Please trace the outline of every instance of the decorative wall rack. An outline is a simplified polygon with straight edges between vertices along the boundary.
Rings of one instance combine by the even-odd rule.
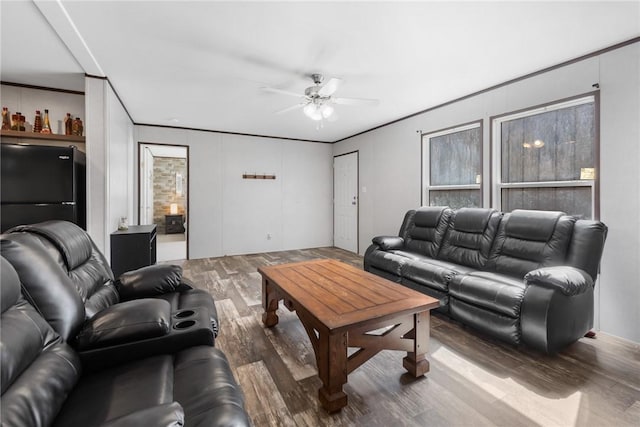
[[[256,179],[275,180],[277,175],[273,174],[246,174],[246,173],[242,175],[243,179]]]

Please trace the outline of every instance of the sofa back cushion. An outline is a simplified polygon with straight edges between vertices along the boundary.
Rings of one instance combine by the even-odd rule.
[[[91,241],[87,234],[79,227],[71,222],[61,221],[48,221],[30,225],[23,225],[15,227],[10,231],[19,231],[35,233],[44,236],[56,246],[60,253],[67,269],[72,270],[86,262],[91,256],[92,248]]]
[[[530,271],[542,267],[564,264],[566,259],[575,221],[575,217],[567,216],[562,212],[526,210],[515,210],[509,214],[505,214],[501,222],[486,266],[488,270],[520,278]]]
[[[446,234],[438,257],[443,260],[479,269],[484,267],[488,259],[492,245],[499,226],[502,214],[493,209],[471,208],[461,208],[453,213],[448,230]]]
[[[55,417],[67,396],[77,383],[80,372],[80,363],[77,354],[66,344],[61,341],[60,337],[22,296],[20,290],[20,280],[16,272],[7,260],[0,258],[2,313],[0,319],[2,330],[0,337],[0,361],[2,401],[0,420],[2,426],[19,426],[52,425]]]
[[[400,234],[405,240],[405,248],[410,251],[425,255],[432,258],[436,258],[449,223],[450,218],[452,214],[452,210],[447,207],[420,207],[410,218],[404,217],[407,221],[405,232]]]
[[[48,221],[42,223],[19,226],[10,230],[8,234],[19,233],[27,233],[39,236],[46,247],[69,277],[80,296],[86,309],[86,317],[89,318],[105,308],[118,302],[119,298],[116,288],[113,282],[113,274],[106,260],[87,233],[77,225],[66,221]]]
[[[8,260],[19,275],[24,296],[38,311],[63,339],[68,340],[73,338],[81,327],[85,319],[85,311],[83,302],[72,282],[48,251],[43,242],[38,236],[29,233],[17,232],[1,236],[0,247],[2,256]]]

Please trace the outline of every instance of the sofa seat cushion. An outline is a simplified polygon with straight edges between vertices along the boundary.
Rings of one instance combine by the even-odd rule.
[[[199,346],[186,349],[174,355],[163,355],[128,363],[84,376],[68,398],[56,420],[55,426],[80,426],[87,427],[96,426],[119,417],[159,405],[177,402],[182,406],[185,416],[185,425],[197,426],[214,425],[250,425],[243,408],[243,394],[235,381],[227,359],[220,350],[209,346]]]
[[[199,346],[185,350],[176,355],[174,365],[175,372],[174,389],[174,399],[183,406],[185,414],[185,426],[230,426],[251,425],[243,408],[244,397],[240,388],[234,380],[228,360],[219,349],[207,346]]]
[[[55,425],[60,426],[80,426],[91,427],[130,413],[158,405],[173,402],[173,384],[174,380],[173,355],[162,355],[116,366],[112,368],[83,376],[73,391],[69,396],[57,418]]]
[[[410,259],[402,269],[402,274],[403,278],[407,278],[419,284],[443,291],[448,291],[450,282],[454,276],[461,274],[467,274],[476,270],[449,262],[423,257],[423,259]]]
[[[453,278],[449,285],[449,294],[452,297],[483,308],[515,318],[520,317],[520,310],[526,287],[523,280],[502,275],[490,272],[473,272],[466,275],[458,275]]]
[[[414,252],[402,250],[392,250],[387,252],[406,258],[410,260],[420,260],[427,261],[433,259],[429,257],[415,252]]]

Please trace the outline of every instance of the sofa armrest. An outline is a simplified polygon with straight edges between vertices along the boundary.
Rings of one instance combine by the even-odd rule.
[[[522,342],[531,347],[549,354],[554,354],[579,339],[593,327],[594,311],[594,292],[593,281],[590,275],[583,270],[572,267],[561,266],[559,267],[546,267],[531,271],[525,275],[526,288],[521,307],[520,324]]]
[[[564,266],[558,266],[556,267],[546,267],[537,269],[530,272],[525,275],[524,279],[527,286],[536,285],[559,291],[566,296],[573,296],[581,294],[594,287],[593,280],[589,274],[583,270],[572,267]]]
[[[404,246],[404,239],[400,237],[396,236],[377,236],[372,239],[372,242],[377,245],[383,250],[387,251],[388,250],[402,249]]]
[[[179,265],[161,264],[159,265],[154,265],[123,273],[118,279],[116,283],[120,296],[124,300],[149,297],[171,292],[175,292],[180,286],[182,281],[182,269]]]
[[[162,404],[128,414],[114,419],[102,424],[101,427],[136,427],[144,425],[158,427],[179,427],[184,425],[184,412],[182,406],[177,402],[173,402],[168,404]]]
[[[171,322],[171,307],[168,301],[160,299],[140,299],[113,305],[100,312],[86,322],[76,338],[76,347],[79,351],[83,351],[111,346],[163,336],[169,333]]]

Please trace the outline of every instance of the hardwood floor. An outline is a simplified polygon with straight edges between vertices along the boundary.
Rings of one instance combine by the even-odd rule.
[[[334,258],[362,268],[362,257],[334,248],[312,249],[183,261],[185,275],[214,296],[221,323],[221,332],[215,344],[226,353],[246,397],[246,408],[256,426],[509,426],[640,426],[640,346],[599,333],[595,339],[582,339],[556,356],[546,356],[525,348],[515,348],[486,337],[443,316],[432,314],[430,347],[427,356],[431,367],[426,377],[412,379],[402,367],[403,352],[383,351],[350,374],[344,388],[350,403],[337,414],[328,415],[319,404],[316,391],[322,385],[317,375],[312,346],[297,316],[280,305],[278,325],[270,329],[262,326],[261,278],[257,271],[258,266],[322,258]]]

